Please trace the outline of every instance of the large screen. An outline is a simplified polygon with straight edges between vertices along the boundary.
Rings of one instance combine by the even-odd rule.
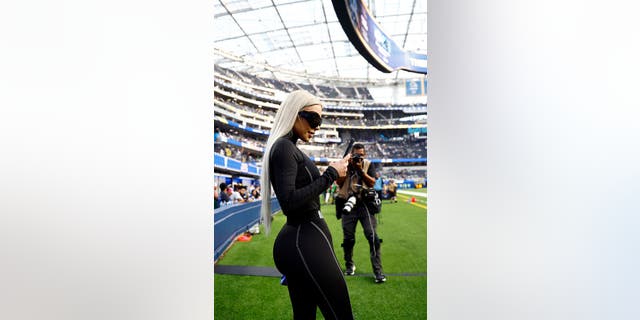
[[[351,42],[365,59],[380,71],[388,73],[400,69],[418,73],[427,74],[427,55],[422,53],[413,52],[402,48],[395,43],[381,28],[370,13],[367,6],[360,0],[332,0],[336,13],[343,29]]]

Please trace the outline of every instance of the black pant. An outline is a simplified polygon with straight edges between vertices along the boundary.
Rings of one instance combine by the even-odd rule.
[[[279,271],[287,277],[288,288],[293,310],[294,319],[316,319],[316,308],[319,307],[325,319],[353,319],[352,311],[346,283],[333,249],[331,234],[323,218],[295,225],[286,224],[279,233],[275,241],[273,253],[275,264]]]
[[[381,240],[377,235],[376,229],[377,227],[377,220],[375,215],[369,214],[365,207],[362,205],[358,205],[353,208],[351,213],[342,215],[343,241],[342,246],[344,249],[344,257],[347,268],[353,265],[353,248],[355,244],[355,230],[359,220],[363,228],[364,234],[369,243],[370,254],[370,258],[373,270],[375,275],[383,273],[380,255],[380,246]]]

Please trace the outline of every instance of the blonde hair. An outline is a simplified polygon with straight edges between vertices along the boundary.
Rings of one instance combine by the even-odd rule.
[[[261,184],[263,187],[261,210],[261,219],[265,229],[265,234],[268,235],[271,227],[271,198],[270,165],[269,167],[271,149],[276,140],[288,134],[293,128],[299,111],[307,106],[314,105],[322,105],[321,101],[310,93],[304,90],[297,90],[290,93],[282,103],[274,118],[273,126],[266,144],[263,156],[262,163]]]

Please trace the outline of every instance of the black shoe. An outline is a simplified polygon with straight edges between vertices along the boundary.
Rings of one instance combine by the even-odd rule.
[[[354,275],[356,268],[356,267],[357,266],[353,265],[349,267],[348,266],[345,272],[345,275],[349,276]]]
[[[383,274],[377,274],[375,277],[375,283],[382,283],[387,281],[385,280],[387,280],[385,275]]]

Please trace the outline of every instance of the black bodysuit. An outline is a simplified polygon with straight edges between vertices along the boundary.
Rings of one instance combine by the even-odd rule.
[[[315,319],[317,306],[319,307],[325,319],[353,319],[352,311],[346,283],[334,251],[330,232],[320,212],[319,195],[331,185],[339,175],[334,168],[330,167],[321,175],[314,163],[296,147],[297,137],[291,133],[277,140],[272,147],[270,154],[270,178],[274,190],[287,221],[279,233],[274,244],[273,255],[276,266],[280,272],[286,276],[290,298],[292,303],[294,319]]]

